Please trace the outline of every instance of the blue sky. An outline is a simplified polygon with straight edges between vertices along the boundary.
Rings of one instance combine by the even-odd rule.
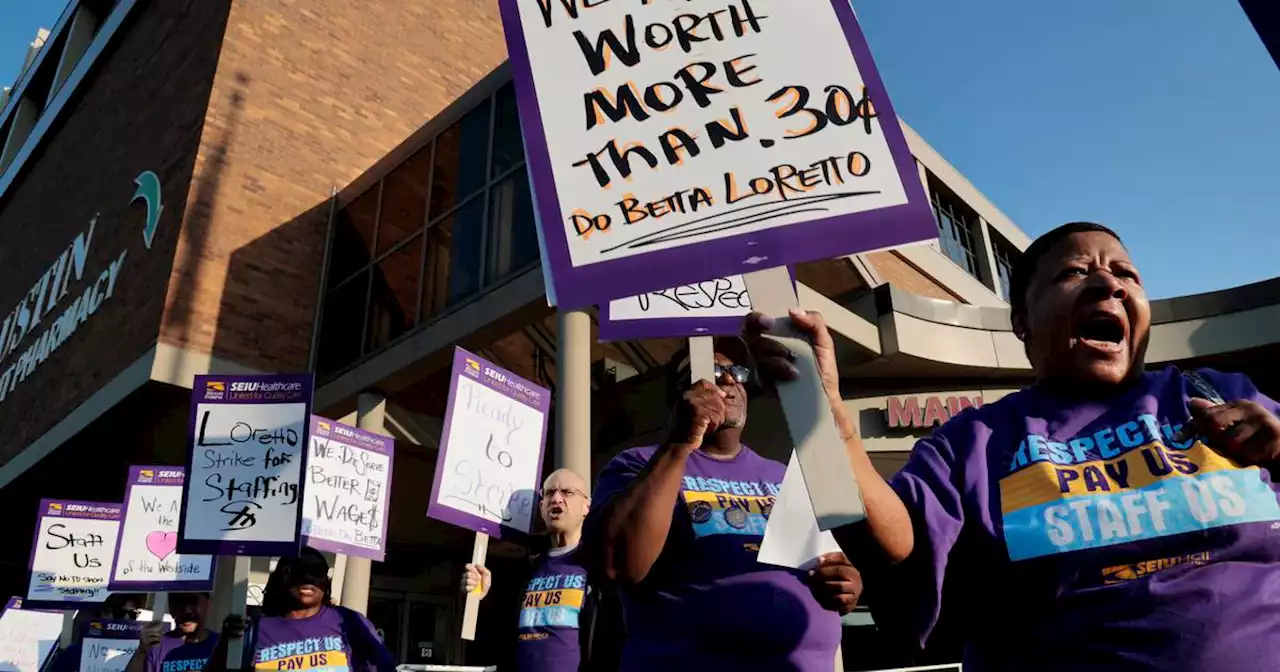
[[[1151,295],[1163,297],[1214,290],[1280,275],[1280,201],[1274,157],[1280,156],[1280,75],[1235,0],[1074,0],[1067,2],[1016,0],[855,0],[855,6],[897,111],[1019,226],[1033,236],[1059,223],[1082,219],[1103,222],[1120,231],[1138,261]],[[0,4],[0,81],[11,82],[37,27],[52,27],[65,3],[60,0],[13,0]]]

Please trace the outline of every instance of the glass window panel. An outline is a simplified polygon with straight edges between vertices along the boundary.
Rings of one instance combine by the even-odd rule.
[[[423,322],[461,300],[469,297],[479,290],[483,233],[483,198],[474,198],[447,218],[429,227],[427,231],[426,274],[424,281],[422,312]]]
[[[376,597],[370,597],[368,605],[367,616],[381,637],[388,650],[398,659],[400,658],[401,624],[401,610],[403,603],[403,599]]]
[[[485,285],[499,281],[533,263],[539,259],[539,254],[531,198],[526,170],[520,169],[493,187],[490,192],[491,250],[490,275]]]
[[[513,83],[507,83],[496,93],[493,152],[492,177],[496,177],[524,161],[522,137],[514,87]]]
[[[372,276],[366,352],[378,351],[410,330],[415,324],[418,301],[418,284],[421,266],[422,239],[420,235],[398,248],[375,265]]]
[[[442,133],[436,140],[436,149],[430,201],[430,218],[439,218],[485,185],[487,164],[490,115],[490,101],[486,98],[479,106],[471,110],[465,117]]]
[[[334,236],[330,259],[329,286],[334,287],[347,279],[354,273],[366,267],[373,258],[372,253],[374,246],[375,228],[380,188],[379,184],[366,191],[345,207],[335,212],[334,227]]]
[[[361,356],[361,342],[369,277],[367,271],[328,293],[324,302],[317,366],[319,372],[323,374],[337,371],[356,361]]]
[[[427,196],[431,165],[431,146],[428,145],[391,172],[385,179],[378,233],[378,255],[380,256],[411,236],[420,232],[425,224]]]

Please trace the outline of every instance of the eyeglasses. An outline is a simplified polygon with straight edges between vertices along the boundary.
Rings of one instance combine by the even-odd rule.
[[[749,381],[751,373],[751,368],[741,365],[727,365],[716,364],[714,368],[715,379],[718,380],[725,376],[729,376],[731,379],[740,384],[745,384]]]
[[[556,494],[561,495],[565,500],[569,500],[574,496],[581,496],[585,498],[586,494],[576,489],[568,488],[552,488],[539,491],[537,494],[540,499],[548,500],[553,499]]]

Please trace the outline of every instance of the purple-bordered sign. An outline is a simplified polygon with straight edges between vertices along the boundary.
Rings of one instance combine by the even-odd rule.
[[[141,621],[119,620],[91,620],[81,626],[82,643],[80,660],[78,669],[82,672],[123,672],[127,666],[139,644],[144,627],[149,624]]]
[[[380,561],[385,559],[394,455],[394,441],[389,437],[366,431],[317,416],[312,416],[304,492],[302,534],[307,545],[319,550],[358,556]]]
[[[123,519],[116,549],[113,575],[108,588],[113,591],[149,592],[184,591],[207,591],[213,588],[215,561],[212,555],[182,554],[177,552],[178,530],[186,472],[181,466],[130,466],[124,505]]]
[[[5,605],[3,610],[6,611],[10,609],[21,609],[23,602],[23,598],[15,596],[11,597]],[[1,610],[0,613],[4,613]]]
[[[551,398],[550,391],[460,348],[455,348],[447,408],[427,516],[495,537],[500,537],[504,528],[528,534],[533,518],[542,466]]]
[[[603,342],[629,340],[736,335],[742,330],[744,317],[751,312],[750,300],[742,275],[712,279],[611,301],[601,306],[599,316],[598,339]]]
[[[314,379],[310,374],[278,374],[270,375],[197,375],[193,390],[182,514],[179,529],[178,551],[183,553],[224,555],[295,556],[301,547],[302,476],[304,471]],[[229,487],[234,479],[237,488]]]
[[[30,555],[28,588],[24,603],[26,609],[49,609],[72,608],[76,605],[100,603],[106,600],[122,512],[122,504],[43,499],[39,505],[39,515]]]
[[[534,194],[557,302],[561,309],[574,309],[711,278],[892,247],[937,238],[937,230],[904,135],[848,0],[790,0],[785,6],[756,0],[723,0],[693,11],[686,3],[629,2],[583,3],[500,0]],[[697,11],[696,27],[687,17]]]

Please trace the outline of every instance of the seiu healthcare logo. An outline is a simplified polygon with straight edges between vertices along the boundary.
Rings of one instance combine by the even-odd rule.
[[[46,515],[54,516],[58,516],[62,514],[62,505],[58,503],[50,503],[47,511]]]
[[[226,383],[221,381],[206,381],[204,399],[207,401],[218,401],[224,399],[226,390]]]
[[[141,484],[148,484],[153,482],[154,478],[154,470],[140,470],[138,482]]]
[[[481,368],[479,363],[473,359],[467,358],[465,361],[464,373],[474,378],[479,378]]]
[[[327,422],[319,421],[316,423],[317,429],[317,433],[324,435],[328,435],[331,431],[331,425]]]

